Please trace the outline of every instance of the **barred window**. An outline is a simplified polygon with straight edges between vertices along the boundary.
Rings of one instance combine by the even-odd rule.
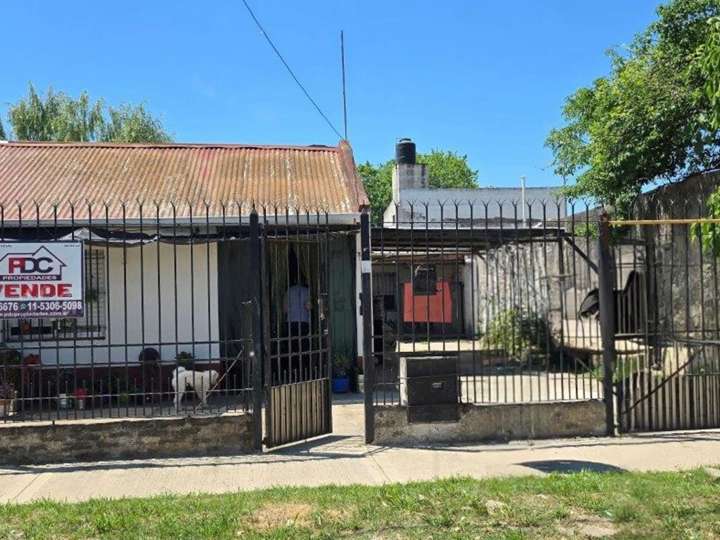
[[[85,250],[84,265],[84,294],[85,305],[84,316],[80,318],[24,319],[14,319],[6,322],[6,340],[12,341],[58,340],[75,339],[104,338],[106,329],[107,293],[105,251],[90,248]]]

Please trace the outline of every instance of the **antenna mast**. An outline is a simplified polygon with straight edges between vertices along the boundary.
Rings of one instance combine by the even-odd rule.
[[[344,33],[341,29],[340,35],[341,53],[342,81],[342,89],[343,109],[344,131],[344,139],[347,140],[348,139],[347,126],[347,113],[346,90],[345,61],[344,40]]]

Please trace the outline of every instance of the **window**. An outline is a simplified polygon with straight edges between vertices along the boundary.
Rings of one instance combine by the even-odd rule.
[[[413,294],[416,296],[434,296],[437,292],[437,278],[436,271],[434,266],[418,266],[415,272],[413,283]]]
[[[62,340],[73,339],[104,338],[105,334],[107,305],[106,301],[107,293],[105,252],[99,249],[86,249],[84,260],[85,267],[84,274],[85,308],[83,318],[25,319],[16,319],[7,321],[5,331],[8,341]]]

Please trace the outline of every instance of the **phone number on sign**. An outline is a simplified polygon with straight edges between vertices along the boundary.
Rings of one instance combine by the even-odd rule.
[[[27,313],[75,313],[83,311],[83,302],[80,300],[69,300],[65,301],[34,301],[26,302],[0,301],[0,313],[6,314],[9,313],[17,313],[23,315]]]

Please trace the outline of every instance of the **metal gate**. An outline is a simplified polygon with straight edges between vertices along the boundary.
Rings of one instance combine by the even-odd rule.
[[[614,363],[613,376],[618,428],[622,432],[634,432],[708,428],[720,427],[720,314],[718,308],[720,300],[720,275],[717,257],[705,249],[700,237],[702,230],[690,219],[615,221],[612,237],[613,304]]]
[[[265,222],[262,237],[262,288],[263,302],[262,315],[265,346],[264,376],[265,388],[265,430],[264,445],[269,448],[302,440],[332,432],[331,403],[331,368],[330,333],[328,313],[329,229],[319,216],[306,216],[299,218],[290,217],[284,224]]]

